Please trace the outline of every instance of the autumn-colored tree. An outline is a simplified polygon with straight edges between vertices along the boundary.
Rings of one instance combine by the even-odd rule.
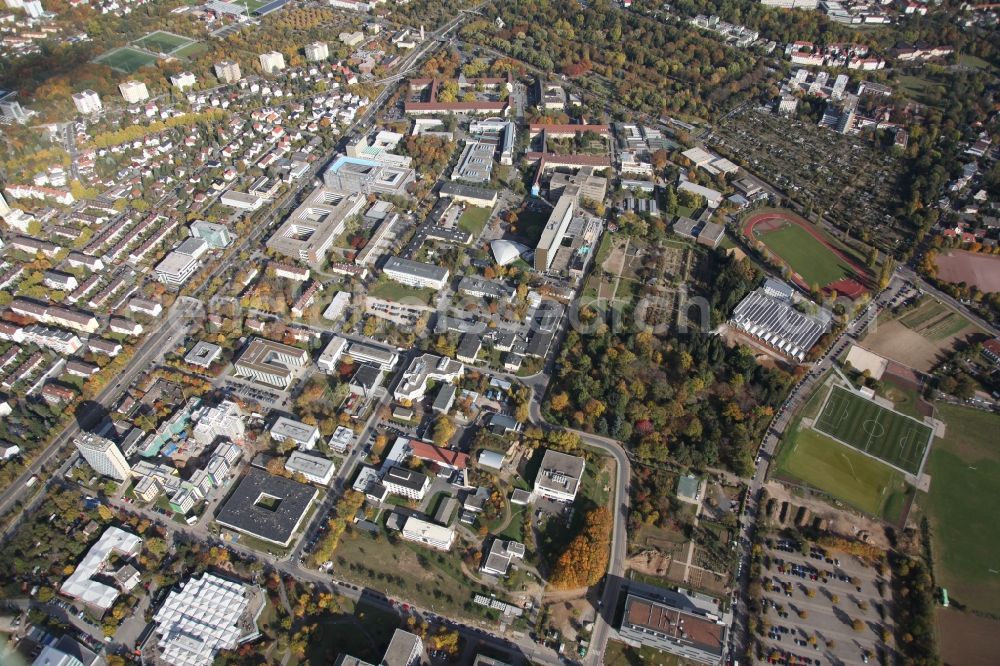
[[[610,551],[610,539],[612,524],[610,511],[605,507],[599,507],[587,513],[582,531],[572,540],[555,564],[550,581],[553,586],[559,589],[570,589],[595,585],[606,573]]]

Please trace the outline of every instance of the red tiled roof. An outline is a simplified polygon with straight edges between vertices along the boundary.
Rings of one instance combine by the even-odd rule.
[[[414,457],[454,469],[465,469],[468,465],[469,455],[455,450],[439,447],[429,443],[416,440],[410,440],[409,445],[411,452]]]

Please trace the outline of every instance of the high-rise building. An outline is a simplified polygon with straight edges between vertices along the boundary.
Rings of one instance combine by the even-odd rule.
[[[196,82],[196,77],[191,71],[186,71],[169,77],[172,85],[179,90],[185,90],[194,86]]]
[[[270,74],[279,72],[285,68],[285,63],[283,54],[277,51],[273,51],[259,55],[259,61],[263,72]]]
[[[241,80],[241,73],[239,64],[237,62],[228,60],[217,63],[214,68],[217,78],[225,83],[235,83]]]
[[[90,114],[100,112],[103,108],[101,100],[98,94],[94,91],[89,89],[73,94],[72,99],[78,111],[83,114]]]
[[[326,42],[317,41],[306,46],[305,49],[305,55],[307,60],[312,61],[320,61],[328,59],[329,55],[329,50]]]
[[[120,83],[119,89],[126,102],[130,104],[136,104],[149,99],[149,94],[145,83],[133,80]]]
[[[85,433],[75,438],[74,443],[80,453],[87,461],[90,466],[99,474],[110,477],[118,481],[124,481],[131,477],[131,469],[122,452],[114,442],[108,439],[92,433]]]

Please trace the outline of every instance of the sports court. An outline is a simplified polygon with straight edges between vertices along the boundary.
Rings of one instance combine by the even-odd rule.
[[[196,42],[194,40],[167,31],[157,30],[146,35],[132,42],[136,46],[154,53],[165,55],[170,55]]]
[[[124,73],[133,73],[142,67],[154,64],[158,59],[156,55],[146,51],[126,46],[111,50],[95,58],[94,62],[105,65],[117,71]]]
[[[931,428],[918,420],[883,407],[865,397],[839,386],[834,386],[812,427],[838,441],[886,462],[896,468],[914,475],[918,474],[933,435]]]

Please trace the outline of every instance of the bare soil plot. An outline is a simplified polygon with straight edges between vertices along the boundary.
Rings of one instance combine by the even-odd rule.
[[[930,332],[936,339],[931,339],[906,326],[897,319],[883,323],[879,323],[876,329],[864,339],[864,345],[872,351],[918,371],[926,373],[938,362],[939,356],[949,351],[957,340],[979,332],[978,328],[967,324],[960,330],[940,338],[942,331]]]
[[[938,649],[943,664],[959,666],[991,666],[997,663],[997,656],[1000,652],[1000,621],[962,612],[950,608],[937,610],[935,614]]]
[[[974,285],[981,291],[989,293],[1000,291],[1000,256],[975,253],[959,250],[953,250],[938,254],[936,259],[937,277],[946,281],[956,283],[964,282],[969,285]]]

